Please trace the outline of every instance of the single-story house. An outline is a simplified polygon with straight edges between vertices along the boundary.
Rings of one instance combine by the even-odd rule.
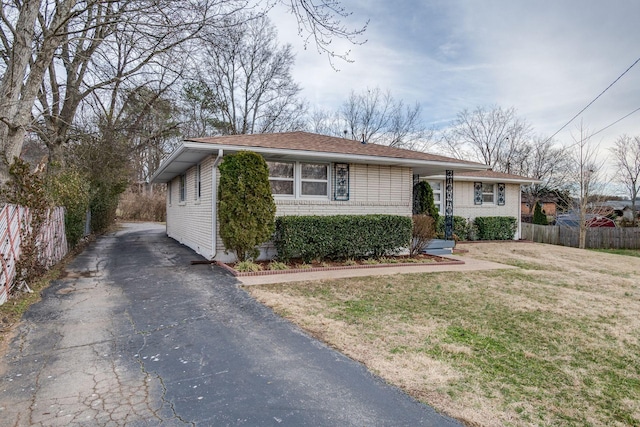
[[[276,215],[393,214],[411,216],[413,204],[413,185],[421,177],[430,177],[431,182],[440,182],[441,187],[436,193],[446,206],[447,194],[451,202],[455,189],[454,214],[475,217],[484,212],[485,216],[502,214],[519,217],[520,191],[509,184],[519,185],[522,180],[510,180],[505,176],[499,178],[482,164],[432,154],[304,132],[240,135],[187,139],[169,155],[152,177],[152,183],[167,183],[167,234],[206,258],[224,261],[235,258],[232,254],[227,254],[219,235],[216,212],[217,206],[218,165],[226,155],[246,150],[261,154],[267,162],[270,172],[270,180],[276,206]],[[275,255],[267,246],[261,255],[267,257]],[[451,178],[464,180],[454,188]]]

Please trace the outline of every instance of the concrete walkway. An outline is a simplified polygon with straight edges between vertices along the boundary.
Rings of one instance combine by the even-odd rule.
[[[166,237],[164,227],[153,224],[126,224],[123,230],[101,237],[69,265],[66,277],[53,283],[43,294],[43,300],[30,308],[15,332],[7,353],[0,360],[0,426],[447,426],[461,426],[457,421],[440,415],[368,372],[362,365],[323,345],[248,296],[235,278],[216,266],[189,264],[200,257],[187,248]]]
[[[350,269],[281,274],[237,277],[245,285],[258,285],[301,281],[333,279],[341,278],[371,276],[377,276],[401,274],[416,273],[431,273],[451,271],[474,271],[515,268],[515,267],[488,261],[484,261],[458,255],[451,255],[446,258],[464,261],[464,264],[446,265],[436,265],[432,264],[405,266],[394,266],[374,268]]]

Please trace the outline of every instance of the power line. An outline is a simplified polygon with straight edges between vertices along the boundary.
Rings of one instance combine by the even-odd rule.
[[[589,136],[592,137],[596,135],[613,126],[623,120],[635,113],[639,111],[640,111],[640,107],[639,107],[621,118],[608,125],[594,133]]]
[[[596,101],[616,83],[629,71],[639,62],[640,62],[640,58],[639,58],[632,64],[619,76],[608,86],[590,102],[557,131],[546,140],[545,143],[551,140],[579,116]],[[616,123],[614,123],[608,126],[609,127]],[[605,129],[601,129],[599,132]],[[632,112],[628,115],[633,114]],[[623,119],[627,117],[626,115]]]

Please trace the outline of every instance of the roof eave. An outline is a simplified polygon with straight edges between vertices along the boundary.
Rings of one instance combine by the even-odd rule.
[[[281,158],[309,159],[334,162],[376,164],[417,168],[425,168],[452,169],[470,171],[481,171],[489,168],[479,163],[463,162],[451,162],[436,160],[417,159],[369,155],[345,154],[330,152],[248,146],[244,146],[221,144],[206,144],[186,140],[163,161],[158,169],[151,178],[151,182],[168,182],[181,172],[167,172],[168,167],[189,152],[203,153],[203,157],[222,150],[226,153],[233,153],[241,151],[252,151],[268,157]],[[183,171],[194,165],[194,162],[186,162]]]

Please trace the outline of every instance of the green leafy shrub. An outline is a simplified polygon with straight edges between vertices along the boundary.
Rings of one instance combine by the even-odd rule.
[[[517,222],[515,217],[477,217],[474,221],[477,231],[479,240],[511,240],[514,238],[517,227]]]
[[[83,236],[85,228],[86,216],[90,201],[90,186],[85,176],[75,170],[66,170],[53,177],[49,185],[49,190],[56,205],[64,206],[65,210],[65,232],[68,243],[70,247],[74,247]]]
[[[91,231],[98,233],[104,233],[115,221],[117,208],[120,194],[124,192],[127,187],[127,182],[124,180],[111,182],[107,181],[100,181],[92,183],[91,188],[90,210],[91,212]]]
[[[455,240],[460,240],[464,241],[469,240],[473,240],[474,235],[473,224],[468,222],[466,218],[459,216],[453,216],[453,232]],[[436,222],[436,237],[440,238],[444,238],[445,224],[445,216],[440,216]]]
[[[220,179],[218,195],[218,218],[220,226],[220,235],[227,249],[234,251],[240,261],[251,258],[256,258],[259,253],[257,246],[269,240],[273,233],[276,207],[274,202],[268,177],[268,167],[264,159],[258,154],[248,151],[242,151],[236,154],[226,156],[220,165]]]
[[[306,263],[314,259],[359,259],[371,257],[378,258],[386,254],[408,247],[411,239],[412,222],[411,218],[394,215],[338,215],[336,216],[285,216],[276,218],[276,230],[274,242],[280,259],[286,261],[292,258],[301,257]]]

